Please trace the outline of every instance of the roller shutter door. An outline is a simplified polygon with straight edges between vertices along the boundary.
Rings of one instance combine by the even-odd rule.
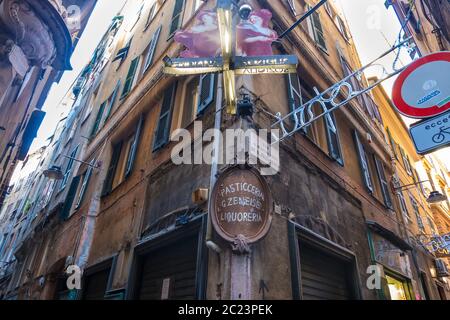
[[[162,299],[179,300],[196,299],[196,272],[198,239],[196,235],[191,237],[182,239],[170,245],[151,252],[143,258],[142,271],[138,298],[141,300],[158,300]]]
[[[106,292],[110,271],[109,267],[108,269],[95,273],[86,277],[84,291],[83,300],[103,300]]]
[[[300,243],[300,255],[301,275],[302,295],[304,300],[348,300],[354,298],[353,289],[350,282],[352,272],[349,264],[344,261],[327,254],[316,248],[306,245]]]

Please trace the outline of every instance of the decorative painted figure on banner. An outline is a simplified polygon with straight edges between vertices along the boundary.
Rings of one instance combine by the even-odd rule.
[[[268,56],[273,55],[272,44],[278,37],[277,33],[269,27],[269,23],[272,17],[272,13],[266,9],[254,11],[251,13],[248,20],[242,20],[237,27],[237,31],[238,51],[239,49],[238,55],[245,56]]]
[[[220,39],[220,35],[218,27],[218,21],[216,12],[204,10],[199,12],[196,18],[197,22],[194,26],[186,30],[182,30],[177,32],[174,37],[175,41],[182,44],[187,48],[179,55],[183,58],[194,58],[215,57],[221,54]]]
[[[176,42],[183,44],[186,48],[179,56],[183,58],[197,58],[216,57],[221,55],[220,35],[218,25],[217,12],[206,10],[198,12],[195,24],[191,27],[185,30],[181,30],[176,33],[174,38]],[[237,50],[236,54],[239,56],[268,56],[273,55],[272,44],[278,37],[277,33],[269,27],[269,23],[272,17],[272,13],[267,9],[257,10],[252,12],[247,20],[242,20],[237,26]]]

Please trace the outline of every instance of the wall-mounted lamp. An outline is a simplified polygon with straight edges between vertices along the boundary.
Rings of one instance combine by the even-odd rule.
[[[439,203],[447,200],[447,196],[438,191],[432,191],[429,196],[427,200],[428,203],[433,204]]]
[[[44,171],[43,173],[45,177],[51,180],[62,180],[64,176],[60,167],[56,166],[52,166],[51,168]]]
[[[427,203],[434,204],[442,202],[447,200],[447,196],[438,191],[432,191],[427,199]],[[398,191],[407,190],[422,183],[429,182],[431,181],[429,180],[423,180],[425,181],[420,181],[415,183],[402,186],[394,187],[394,191]]]

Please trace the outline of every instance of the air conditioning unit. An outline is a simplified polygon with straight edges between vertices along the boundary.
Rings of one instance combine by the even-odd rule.
[[[439,277],[446,277],[450,276],[450,273],[443,259],[437,259],[435,260],[437,275]]]

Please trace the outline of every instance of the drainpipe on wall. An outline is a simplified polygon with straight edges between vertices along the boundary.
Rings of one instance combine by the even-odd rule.
[[[82,271],[87,264],[91,247],[93,240],[96,221],[97,216],[100,208],[102,188],[101,183],[104,177],[101,176],[101,169],[97,181],[99,185],[95,190],[86,215],[82,230],[77,247],[75,258],[75,263]],[[99,153],[97,159],[101,156],[107,144],[105,143]]]
[[[213,188],[217,180],[218,169],[218,165],[220,153],[220,137],[215,136],[214,139],[213,149],[214,151],[214,155],[211,166],[210,185],[209,200],[210,200]],[[216,100],[215,118],[214,129],[219,130],[221,129],[222,113],[223,89],[223,75],[219,73],[218,80],[218,86]],[[221,249],[212,240],[212,225],[211,220],[209,216],[210,213],[208,212],[206,239],[205,239],[207,247],[217,253],[221,253]]]

